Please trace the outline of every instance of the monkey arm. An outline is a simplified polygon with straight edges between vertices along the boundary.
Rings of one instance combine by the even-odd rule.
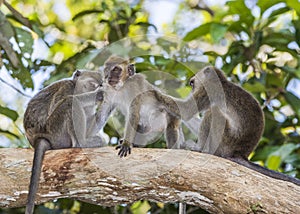
[[[115,108],[115,106],[105,100],[102,101],[102,102],[98,104],[96,110],[95,119],[97,130],[98,130],[102,129],[105,125],[111,113]]]
[[[97,89],[93,91],[83,93],[74,95],[73,94],[74,98],[75,98],[81,102],[83,107],[85,107],[91,105],[92,102],[94,106],[97,101],[103,101],[104,93],[103,89],[97,88],[99,89]]]
[[[142,100],[143,96],[140,96],[144,94],[142,93],[142,94],[137,96],[132,102],[129,109],[129,114],[126,119],[125,130],[124,139],[120,141],[121,145],[117,146],[116,149],[120,149],[120,150],[118,154],[120,157],[126,157],[128,152],[129,155],[131,152],[131,148],[135,138],[139,123],[140,119],[140,113]]]
[[[197,103],[196,102],[191,96],[186,99],[181,99],[173,97],[169,95],[164,94],[159,91],[155,90],[147,92],[152,93],[161,104],[162,104],[166,111],[176,117],[185,121],[192,119],[195,114],[198,113]]]

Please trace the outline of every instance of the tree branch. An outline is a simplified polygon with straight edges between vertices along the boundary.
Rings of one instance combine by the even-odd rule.
[[[46,153],[37,200],[37,204],[59,198],[74,198],[91,203],[106,206],[111,206],[123,203],[132,203],[138,200],[144,199],[166,203],[182,202],[201,207],[212,213],[300,213],[300,187],[288,182],[273,179],[224,159],[210,155],[181,150],[153,149],[142,149],[134,148],[130,156],[122,159],[118,157],[114,148],[108,147],[104,148],[51,150]],[[19,207],[25,205],[26,200],[33,154],[32,149],[0,149],[0,207]]]

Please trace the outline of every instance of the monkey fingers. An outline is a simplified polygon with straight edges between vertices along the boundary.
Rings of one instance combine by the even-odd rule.
[[[105,93],[101,90],[97,91],[96,97],[96,101],[103,101],[104,97],[103,93],[104,94]]]
[[[120,146],[119,144],[116,148],[116,150],[119,149],[121,150],[118,152],[118,156],[122,157],[126,157],[128,155],[126,154],[131,154],[131,148],[129,143],[123,140],[120,140]]]

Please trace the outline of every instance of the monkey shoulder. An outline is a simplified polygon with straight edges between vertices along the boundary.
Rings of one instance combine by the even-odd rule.
[[[259,103],[254,97],[254,96],[241,87],[233,83],[229,82],[228,82],[226,86],[227,90],[225,92],[227,108],[231,115],[235,115],[237,120],[241,120],[241,123],[245,124],[245,126],[248,126],[253,123],[253,124],[257,124],[258,127],[263,124],[263,113],[261,107]]]

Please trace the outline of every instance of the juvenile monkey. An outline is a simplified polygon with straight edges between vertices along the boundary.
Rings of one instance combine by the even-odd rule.
[[[248,156],[256,147],[263,132],[264,126],[264,118],[263,113],[259,104],[253,96],[240,87],[228,81],[222,71],[213,67],[205,67],[196,74],[190,81],[192,88],[191,94],[184,100],[178,99],[163,95],[154,91],[150,92],[165,106],[165,110],[179,118],[180,116],[183,120],[187,120],[197,113],[202,113],[203,117],[199,129],[199,133],[198,142],[199,146],[198,151],[216,155],[228,159],[273,178],[288,181],[300,186],[300,180],[275,171],[270,170],[248,161]]]
[[[56,82],[43,89],[30,100],[24,115],[24,125],[26,136],[30,143],[35,149],[30,183],[29,188],[28,200],[25,214],[33,214],[35,197],[38,187],[42,164],[45,151],[53,149],[58,149],[74,147],[91,147],[100,146],[104,142],[97,134],[105,120],[99,112],[104,113],[96,108],[102,108],[103,93],[100,89],[103,82],[103,77],[100,72],[86,71],[81,71],[77,70],[74,74],[73,79],[67,79]]]
[[[115,147],[120,150],[118,154],[121,158],[131,152],[131,148],[133,144],[140,145],[145,145],[164,131],[168,148],[179,148],[180,141],[183,141],[183,135],[180,128],[180,119],[167,112],[163,109],[163,105],[153,96],[143,96],[144,93],[150,90],[154,90],[158,93],[162,93],[160,91],[147,81],[143,75],[135,73],[135,68],[134,64],[130,64],[128,60],[116,56],[112,56],[105,62],[104,67],[105,81],[107,85],[104,92],[108,95],[105,102],[109,102],[113,109],[118,108],[126,118],[125,131],[124,139],[120,141],[121,145]],[[136,99],[135,106],[130,104]],[[138,96],[142,99],[137,99]]]

